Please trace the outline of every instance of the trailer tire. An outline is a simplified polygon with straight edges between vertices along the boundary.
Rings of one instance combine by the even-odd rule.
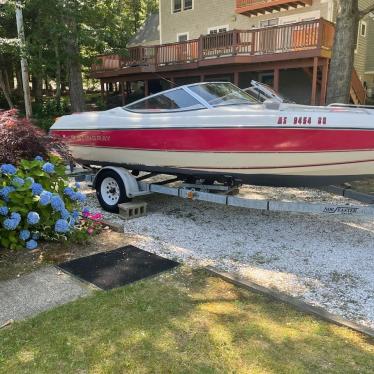
[[[129,201],[131,200],[127,197],[126,190],[124,183],[120,175],[111,169],[107,169],[100,172],[97,177],[95,185],[97,198],[102,208],[106,211],[113,213],[118,213],[119,209],[118,205],[125,202]]]

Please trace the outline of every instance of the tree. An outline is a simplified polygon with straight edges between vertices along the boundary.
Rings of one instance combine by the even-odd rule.
[[[72,111],[80,111],[84,110],[83,76],[88,75],[91,66],[98,54],[116,54],[125,55],[127,42],[149,13],[157,10],[157,0],[55,0],[51,1],[41,0],[22,0],[26,40],[25,54],[27,55],[32,83],[34,102],[43,100],[42,81],[53,82],[55,100],[59,102],[63,85],[68,82]],[[1,47],[4,43],[2,38],[9,40],[16,40],[17,36],[14,15],[14,0],[8,0],[7,4],[0,7],[0,67],[5,87],[8,91],[7,76],[9,76],[9,82],[13,82],[14,78],[20,76],[19,60],[21,51],[16,47],[9,51],[3,51]],[[17,106],[16,94],[7,94]],[[0,96],[5,96],[2,88],[0,88]]]
[[[354,59],[354,48],[356,44],[359,20],[372,11],[374,11],[374,3],[368,7],[360,11],[358,4],[358,0],[338,0],[338,11],[337,15],[336,26],[332,56],[329,73],[329,83],[327,93],[327,102],[330,103],[334,102],[347,103],[349,102]]]

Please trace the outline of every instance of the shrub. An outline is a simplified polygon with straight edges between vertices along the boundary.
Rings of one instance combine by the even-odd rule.
[[[38,154],[45,158],[50,154],[55,154],[67,161],[71,161],[71,157],[66,146],[59,140],[47,134],[39,128],[31,124],[29,120],[19,117],[17,110],[8,110],[10,111],[0,112],[0,163],[5,163],[18,164],[19,160],[23,159],[30,160],[34,159]]]
[[[52,98],[48,98],[43,100],[43,102],[39,103],[35,103],[33,106],[33,117],[37,125],[41,128],[47,130],[50,128],[55,121],[56,117],[58,117],[69,113],[69,106],[67,98],[62,97],[59,102]]]
[[[57,156],[51,156],[48,163],[39,156],[33,161],[23,160],[16,167],[11,164],[1,164],[0,169],[0,246],[13,249],[24,248],[35,249],[39,238],[50,240],[66,239],[73,235],[78,226],[83,227],[80,221],[79,204],[85,200],[85,196],[78,191],[78,187],[69,187],[68,179],[65,172],[65,165]]]

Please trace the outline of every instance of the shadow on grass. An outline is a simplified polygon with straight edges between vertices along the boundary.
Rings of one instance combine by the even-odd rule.
[[[374,366],[374,349],[373,342],[352,331],[329,324],[298,312],[283,304],[234,286],[201,270],[193,271],[186,268],[179,268],[163,275],[106,293],[100,292],[91,297],[74,302],[45,313],[0,332],[0,372],[15,373],[33,372],[38,373],[50,372],[137,373],[227,373],[301,373],[306,372],[371,373]]]

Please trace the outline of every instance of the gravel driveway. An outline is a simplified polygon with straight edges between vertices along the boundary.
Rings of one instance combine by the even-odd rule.
[[[132,236],[136,245],[151,252],[194,265],[212,265],[224,271],[235,272],[247,279],[262,285],[282,291],[359,323],[374,328],[374,219],[355,218],[347,216],[338,217],[265,212],[225,206],[158,195],[153,195],[142,198],[148,203],[148,216],[124,222],[114,215],[106,214],[107,218],[124,224],[125,233]],[[341,202],[347,200],[340,197],[316,190],[302,189],[279,189],[260,187],[246,187],[241,190],[240,196],[274,198],[290,200],[295,198],[308,201]],[[93,193],[89,198],[88,205],[97,210],[98,205]]]

